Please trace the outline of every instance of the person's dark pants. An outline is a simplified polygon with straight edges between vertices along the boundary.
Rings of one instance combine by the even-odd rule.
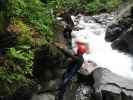
[[[80,68],[83,62],[83,57],[79,59],[81,60],[77,63],[77,61],[73,62],[69,67],[64,75],[63,80],[63,81],[60,86],[59,91],[59,93],[57,95],[58,99],[55,100],[63,100],[63,97],[66,90],[69,85],[70,81],[72,80],[73,76],[75,76],[77,72]]]

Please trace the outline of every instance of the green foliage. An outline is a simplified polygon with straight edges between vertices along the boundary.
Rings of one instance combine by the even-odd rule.
[[[47,39],[45,38],[44,34],[42,34],[38,32],[34,29],[28,25],[26,25],[23,21],[17,20],[15,22],[16,28],[18,28],[20,33],[18,39],[18,45],[22,45],[35,46],[39,46],[47,43]],[[34,38],[33,35],[37,35],[38,36]]]
[[[93,1],[89,3],[85,6],[85,10],[89,12],[94,14],[95,13],[104,12],[102,11],[106,12],[104,11],[109,12],[110,12],[115,9],[119,7],[121,4],[121,3],[125,2],[121,0],[93,0]]]
[[[28,47],[22,46],[24,47],[14,48],[10,48],[7,53],[7,57],[5,62],[4,60],[3,66],[0,66],[0,80],[2,80],[12,83],[14,81],[25,80],[27,75],[32,76],[32,72],[33,56],[33,51],[28,49],[30,48]]]
[[[85,10],[91,12],[89,13],[97,12],[95,13],[99,12],[99,11],[102,7],[103,6],[105,5],[102,3],[101,4],[99,0],[97,0],[95,1],[90,3],[85,6]],[[99,8],[100,8],[100,9],[99,10]]]
[[[52,10],[51,9],[47,9],[43,3],[41,2],[39,1],[41,0],[10,0],[9,3],[9,5],[12,5],[9,7],[11,11],[10,13],[10,17],[11,16],[16,19],[17,18],[21,19],[21,20],[25,19],[25,23],[28,24],[33,27],[39,32],[45,35],[46,38],[48,38],[52,36],[51,26],[53,22]]]
[[[113,9],[117,7],[121,4],[122,4],[122,0],[111,0],[105,4],[108,6],[109,10],[113,10],[111,9],[115,10]]]
[[[32,74],[31,71],[32,71],[32,67],[33,61],[32,62],[33,58],[33,51],[28,49],[30,48],[29,47],[25,48],[24,47],[19,49],[11,48],[9,50],[9,57],[12,57],[10,58],[16,60],[17,63],[17,61],[20,63],[18,64],[22,66],[19,66],[23,69],[22,73],[25,74]]]
[[[57,11],[61,9],[68,10],[72,10],[81,12],[85,12],[88,13],[93,14],[105,11],[108,12],[110,12],[115,9],[119,7],[119,5],[122,5],[120,4],[127,2],[123,0],[52,0],[48,2],[50,3],[47,5],[55,10],[57,10]]]
[[[28,61],[32,60],[32,56],[33,58],[32,53],[31,51],[24,52],[21,50],[16,50],[15,48],[11,48],[9,49],[10,51],[10,56],[15,59],[18,59],[24,61]]]
[[[48,7],[52,8],[55,10],[53,11],[64,10],[68,10],[73,9],[78,10],[82,8],[84,6],[80,6],[82,5],[80,1],[81,0],[52,0],[48,3]]]

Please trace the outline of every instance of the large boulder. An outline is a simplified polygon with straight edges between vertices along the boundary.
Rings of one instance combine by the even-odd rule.
[[[55,46],[51,44],[46,44],[48,45],[45,45],[39,48],[35,53],[34,61],[33,70],[33,74],[34,76],[39,82],[43,87],[44,91],[55,90],[58,85],[58,83],[62,76],[67,66],[67,57]]]
[[[133,98],[133,88],[132,83],[133,85],[133,80],[130,80],[122,77],[112,72],[107,69],[103,68],[97,68],[92,74],[94,81],[93,87],[95,91],[94,92],[94,93],[96,100],[132,100]]]
[[[114,22],[109,25],[106,32],[105,40],[109,42],[112,42],[112,48],[129,54],[133,54],[133,45],[132,47],[133,39],[133,33],[132,35],[133,31],[133,4],[131,5],[130,5],[125,9],[122,11],[121,12],[118,16],[114,21]]]

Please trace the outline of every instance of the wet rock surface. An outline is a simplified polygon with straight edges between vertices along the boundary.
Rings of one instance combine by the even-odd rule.
[[[89,85],[81,84],[78,88],[76,92],[76,95],[75,100],[90,100],[92,97],[93,90],[92,89]]]
[[[133,34],[132,36],[133,30],[133,5],[130,5],[122,11],[118,16],[113,23],[111,23],[107,29],[106,35],[105,39],[110,42],[112,43],[112,48],[118,50],[122,52],[124,52],[128,54],[133,54],[133,45],[132,47],[133,39]]]
[[[58,85],[58,83],[62,76],[67,65],[67,59],[66,61],[67,57],[54,45],[50,44],[43,46],[38,49],[35,54],[35,56],[33,68],[33,74],[34,76],[39,82],[43,87],[44,90],[42,91],[49,91],[56,90],[56,89]]]
[[[108,24],[114,19],[114,15],[113,14],[103,13],[104,14],[96,15],[93,16],[96,22],[97,23],[98,23],[106,27],[107,27]]]

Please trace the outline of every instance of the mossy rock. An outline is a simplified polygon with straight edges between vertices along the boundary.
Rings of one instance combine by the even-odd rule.
[[[62,76],[65,70],[68,65],[67,57],[65,56],[63,52],[60,51],[57,47],[52,44],[49,44],[45,45],[39,48],[35,53],[33,68],[33,74],[36,79],[38,79],[41,84],[45,87],[47,87],[47,89],[53,87],[51,88],[57,87],[54,85],[58,85],[55,83],[58,83]]]

